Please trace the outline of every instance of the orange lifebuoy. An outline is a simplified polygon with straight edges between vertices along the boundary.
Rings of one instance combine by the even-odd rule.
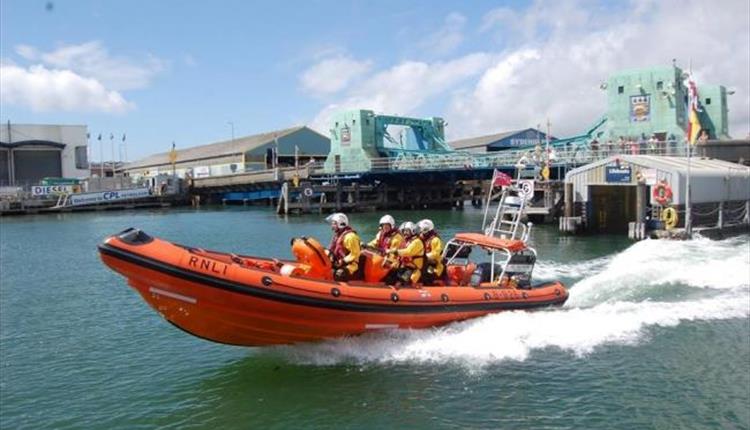
[[[673,194],[671,188],[668,183],[664,180],[657,183],[653,190],[653,197],[656,202],[662,206],[666,205],[671,202]]]

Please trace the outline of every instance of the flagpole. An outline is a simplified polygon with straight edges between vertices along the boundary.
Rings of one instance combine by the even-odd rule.
[[[546,139],[546,144],[545,151],[546,149],[547,161],[549,165],[549,160],[550,152],[549,154],[550,134],[550,121],[548,117],[547,120],[547,125],[546,136],[545,141]]]
[[[488,193],[485,205],[485,209],[483,217],[482,227],[484,230],[486,224],[488,209],[490,204],[497,172],[497,169],[493,169],[493,173],[491,181],[490,181]]]
[[[690,139],[689,137],[687,140],[687,153],[688,151],[687,160],[687,170],[686,193],[686,207],[685,228],[688,238],[692,237],[692,228],[691,205],[690,199],[691,195],[691,186],[690,182],[691,176],[691,153],[692,151]]]
[[[114,143],[113,139],[114,137],[112,133],[110,135],[111,148],[112,158],[112,163],[111,161],[112,167],[112,171],[113,179],[115,176],[115,154]]]
[[[103,143],[101,134],[99,134],[98,139],[98,140],[100,144],[100,178],[104,178],[104,164],[103,147]]]
[[[693,125],[691,115],[691,109],[697,109],[697,101],[694,99],[698,96],[693,92],[695,92],[692,73],[692,57],[689,60],[689,90],[687,117],[690,132],[687,137],[687,169],[686,192],[686,205],[685,230],[688,238],[692,238],[691,194],[691,174],[692,136],[694,132],[692,129]]]

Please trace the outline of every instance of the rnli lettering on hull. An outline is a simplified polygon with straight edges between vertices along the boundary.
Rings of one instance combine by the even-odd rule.
[[[198,257],[195,256],[191,256],[188,263],[193,268],[209,273],[217,274],[226,275],[227,269],[227,265],[219,262]]]

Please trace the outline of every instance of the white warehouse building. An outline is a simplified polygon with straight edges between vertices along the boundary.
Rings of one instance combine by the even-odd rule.
[[[16,124],[8,122],[0,127],[0,186],[14,185],[21,186],[37,184],[42,178],[49,177],[82,178],[89,176],[87,153],[87,127],[83,125]]]

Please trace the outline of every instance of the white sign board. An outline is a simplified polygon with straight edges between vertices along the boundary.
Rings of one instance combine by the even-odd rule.
[[[70,194],[79,190],[79,186],[75,185],[52,185],[48,186],[33,186],[31,190],[33,196],[59,195],[64,194]]]
[[[534,180],[517,180],[517,186],[519,189],[522,196],[527,200],[533,199],[534,193]]]
[[[193,177],[196,178],[200,178],[209,177],[210,175],[210,167],[208,166],[196,166],[193,170]]]
[[[68,197],[68,204],[73,206],[93,204],[116,201],[149,197],[151,193],[149,188],[136,188],[132,189],[127,189],[88,193],[74,194]]]

